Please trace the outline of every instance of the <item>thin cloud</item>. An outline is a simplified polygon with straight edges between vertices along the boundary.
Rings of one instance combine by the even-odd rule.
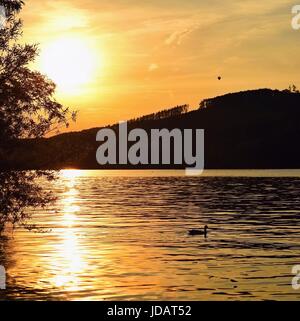
[[[150,72],[152,72],[158,69],[159,67],[157,64],[153,63],[149,65],[148,70]]]
[[[200,26],[199,22],[189,27],[182,30],[178,30],[174,32],[165,40],[165,44],[168,45],[173,45],[173,44],[178,46],[182,44],[183,40],[189,36],[192,33],[197,30]]]

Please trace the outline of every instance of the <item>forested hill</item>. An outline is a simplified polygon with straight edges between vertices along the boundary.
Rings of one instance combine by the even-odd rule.
[[[129,122],[129,130],[136,127],[148,130],[155,128],[205,129],[205,168],[235,169],[300,168],[300,92],[287,90],[282,91],[266,89],[260,89],[229,94],[205,100],[200,103],[198,110],[187,112],[187,105],[178,107],[158,113],[136,119]],[[96,140],[96,134],[100,128],[86,130],[58,135],[47,139],[23,140],[14,143],[5,151],[1,150],[0,167],[5,168],[31,169],[42,168],[69,168],[96,169],[102,168],[96,162],[96,151],[100,144]],[[116,129],[116,124],[110,127]]]

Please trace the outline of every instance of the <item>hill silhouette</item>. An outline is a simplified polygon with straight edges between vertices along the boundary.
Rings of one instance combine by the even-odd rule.
[[[195,129],[205,129],[205,169],[289,169],[300,168],[300,153],[299,149],[300,133],[300,95],[297,91],[283,90],[259,89],[228,94],[210,99],[206,99],[201,102],[198,110],[187,112],[187,105],[174,107],[175,108],[129,121],[128,126],[129,130],[136,127],[145,129],[148,131],[153,128],[158,129],[166,128]],[[97,164],[95,155],[99,144],[96,140],[96,134],[100,128],[93,128],[85,131],[67,133],[48,138],[14,141],[7,145],[6,149],[1,151],[0,160],[0,168],[5,169],[56,169],[67,168],[90,169],[113,168],[133,168],[129,166],[101,166]],[[153,166],[150,168],[176,168],[173,166]],[[108,126],[117,131],[117,125]],[[135,168],[145,168],[145,166],[136,166]]]

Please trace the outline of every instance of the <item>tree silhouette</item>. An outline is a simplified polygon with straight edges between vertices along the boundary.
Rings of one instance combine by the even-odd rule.
[[[7,14],[7,21],[5,26],[0,31],[0,89],[0,134],[4,139],[9,140],[16,138],[42,137],[53,125],[62,124],[68,126],[68,116],[76,117],[74,113],[71,115],[70,111],[55,100],[54,97],[56,86],[51,80],[37,71],[33,71],[28,68],[28,64],[34,61],[38,53],[38,49],[37,45],[21,44],[17,42],[22,34],[22,21],[16,17],[18,12],[22,7],[23,2],[19,0],[0,0],[0,4],[5,6]]]
[[[34,225],[30,225],[29,220],[32,216],[28,210],[31,207],[36,207],[43,208],[55,199],[51,192],[44,190],[36,181],[37,177],[50,181],[55,179],[55,171],[50,171],[8,171],[4,172],[0,172],[0,234],[3,232],[5,227],[9,224],[13,227],[17,225],[21,225],[28,229],[42,230]]]
[[[6,148],[14,145],[17,139],[24,138],[36,138],[44,136],[54,126],[68,125],[69,118],[75,120],[76,114],[56,101],[54,97],[56,86],[50,79],[36,71],[32,71],[29,66],[35,59],[38,53],[38,46],[34,44],[20,44],[20,38],[22,34],[22,21],[18,18],[18,14],[23,7],[24,2],[20,0],[0,0],[0,6],[4,6],[7,20],[0,30],[0,155],[5,153]],[[36,183],[37,179],[42,177],[47,180],[55,179],[55,173],[50,171],[21,172],[11,171],[0,173],[0,231],[4,229],[6,223],[16,224],[25,222],[29,217],[25,210],[29,206],[44,206],[54,198],[47,193]]]
[[[300,93],[300,92],[297,88],[295,84],[293,84],[289,86],[288,91],[291,93]]]

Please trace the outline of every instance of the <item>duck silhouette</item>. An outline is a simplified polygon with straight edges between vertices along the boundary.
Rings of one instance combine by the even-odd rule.
[[[203,235],[205,237],[207,237],[207,233],[208,227],[209,226],[205,225],[203,230],[201,229],[193,229],[188,231],[188,233],[190,236]]]

